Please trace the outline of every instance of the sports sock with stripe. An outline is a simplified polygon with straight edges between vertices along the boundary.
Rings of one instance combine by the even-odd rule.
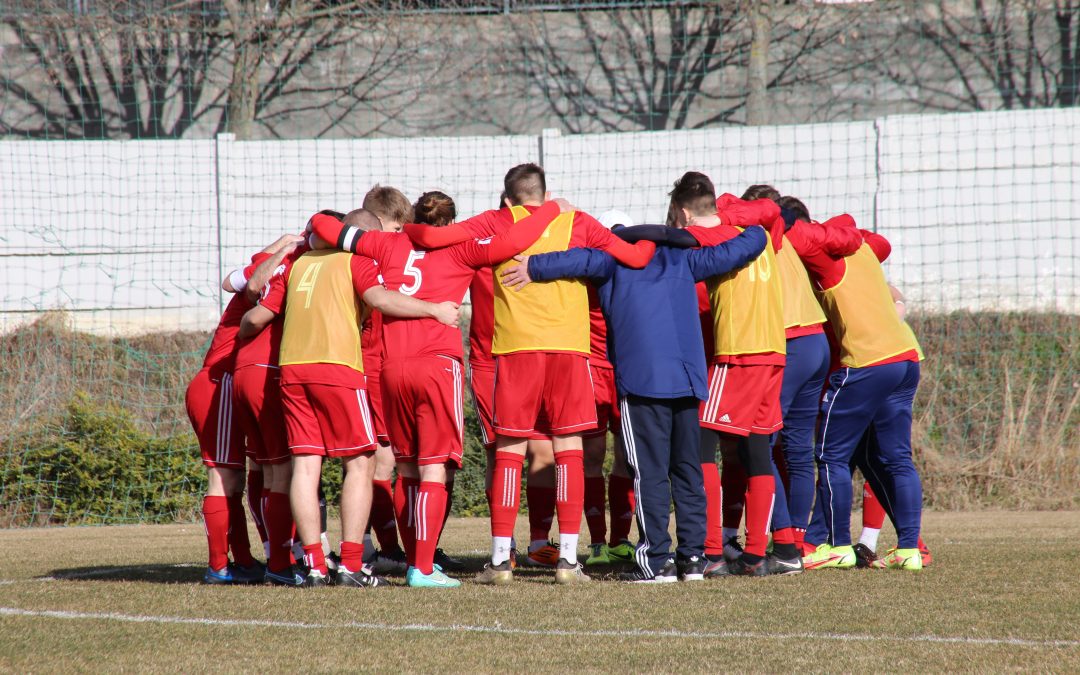
[[[556,468],[556,508],[559,527],[560,557],[571,563],[577,563],[577,548],[580,528],[584,507],[584,480],[583,451],[578,449],[555,452]]]
[[[263,509],[263,497],[264,491],[262,470],[260,469],[248,470],[246,478],[247,482],[246,491],[247,503],[261,541],[265,544],[269,538],[265,525],[265,515]]]
[[[770,471],[769,475],[752,476],[747,479],[746,504],[746,538],[743,551],[753,556],[764,557],[766,550],[773,503],[775,496],[775,487],[774,478]]]
[[[396,510],[393,484],[391,480],[373,480],[373,496],[369,522],[381,550],[385,553],[396,551],[400,549],[396,521]]]
[[[414,566],[427,576],[433,572],[433,559],[441,530],[447,497],[446,485],[431,481],[422,481],[419,485],[419,490],[416,502],[414,519],[416,536],[416,545]]]
[[[303,546],[304,556],[304,561],[310,570],[317,571],[326,577],[329,574],[321,541],[317,543]]]
[[[509,559],[509,540],[512,536],[520,501],[521,475],[524,463],[524,456],[513,453],[496,451],[493,472],[490,507],[491,517],[491,531],[493,540],[493,564],[499,564],[503,560],[495,560],[502,557],[505,549],[505,559]]]
[[[415,521],[415,511],[416,497],[420,487],[419,479],[399,476],[395,487],[394,498],[394,503],[397,525],[408,564],[413,566],[415,559],[416,532]]]
[[[706,506],[706,536],[704,544],[704,551],[706,555],[722,555],[724,539],[722,524],[722,491],[720,477],[717,464],[711,463],[701,463],[704,479],[704,487]]]
[[[228,563],[229,529],[229,514],[228,499],[223,496],[204,496],[202,511],[208,544],[209,558],[208,562],[210,569],[219,570],[226,567]]]

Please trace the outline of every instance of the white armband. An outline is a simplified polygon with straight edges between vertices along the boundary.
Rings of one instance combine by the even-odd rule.
[[[243,268],[236,268],[228,275],[228,279],[231,285],[236,292],[241,292],[245,290],[247,281]]]

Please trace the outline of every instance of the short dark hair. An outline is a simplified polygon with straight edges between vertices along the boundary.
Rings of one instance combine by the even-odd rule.
[[[670,194],[672,208],[684,208],[690,211],[692,215],[709,215],[716,212],[716,195],[715,188],[709,177],[702,173],[693,171],[688,171],[676,181]],[[669,206],[669,216],[673,215]]]
[[[342,221],[346,215],[334,210],[329,209],[325,209],[318,212],[320,215],[324,215],[332,217]]]
[[[522,204],[527,201],[542,201],[547,191],[545,173],[542,167],[534,163],[525,163],[511,168],[504,177],[504,193],[513,204]]]
[[[345,225],[356,227],[363,231],[379,231],[382,227],[381,222],[375,214],[368,210],[362,208],[353,210],[343,217],[341,219]]]
[[[740,199],[751,201],[758,199],[768,199],[778,204],[781,196],[778,190],[772,186],[767,184],[756,184],[748,187]]]
[[[373,213],[380,219],[403,223],[411,222],[413,218],[412,205],[401,191],[395,188],[376,184],[365,196],[362,204],[363,208]]]
[[[456,207],[454,201],[445,193],[438,191],[430,191],[421,195],[413,206],[414,218],[416,223],[426,224],[436,226],[445,226],[456,219]]]
[[[779,199],[778,204],[780,207],[785,208],[795,213],[797,218],[806,222],[810,222],[810,215],[807,208],[803,202],[797,198],[792,196],[784,196]]]

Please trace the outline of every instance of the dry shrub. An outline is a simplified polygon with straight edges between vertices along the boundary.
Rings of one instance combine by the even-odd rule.
[[[1080,394],[1080,317],[1056,314],[1000,313],[957,313],[952,315],[915,317],[911,321],[928,357],[923,368],[923,380],[915,406],[914,449],[922,472],[927,506],[948,509],[985,507],[1057,509],[1080,507]]]

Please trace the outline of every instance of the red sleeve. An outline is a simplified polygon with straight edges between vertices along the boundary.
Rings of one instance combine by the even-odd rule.
[[[591,216],[583,212],[576,212],[574,218],[574,227],[582,227],[585,232],[585,246],[595,248],[606,252],[619,262],[628,267],[638,269],[644,268],[649,262],[655,250],[655,243],[647,241],[642,241],[632,245],[616,236]]]
[[[483,239],[497,234],[508,229],[502,219],[498,217],[498,211],[487,211],[471,218],[451,225],[441,227],[419,224],[405,224],[403,230],[414,243],[425,248],[442,248],[473,239]]]
[[[350,261],[354,289],[357,294],[361,296],[370,288],[381,285],[378,279],[378,273],[376,264],[374,260],[368,257],[354,254]]]
[[[560,213],[558,205],[554,202],[547,202],[536,210],[528,217],[518,222],[512,227],[483,243],[474,240],[461,243],[455,247],[455,254],[464,264],[474,267],[495,265],[524,251],[543,235],[548,226]]]
[[[830,219],[822,223],[799,221],[785,235],[792,241],[791,233],[795,232],[796,249],[801,257],[818,252],[835,257],[844,257],[857,251],[863,242],[861,236],[854,226],[854,220],[845,214]]]
[[[796,252],[814,280],[824,287],[839,270],[841,278],[845,265],[842,259],[838,260],[830,255],[823,245],[829,233],[821,224],[797,221],[795,225],[786,232],[785,237]]]
[[[287,265],[283,264],[277,268],[264,287],[258,304],[276,314],[280,314],[284,307],[284,301],[287,290]]]
[[[866,230],[859,229],[858,231],[863,241],[872,249],[879,262],[883,262],[888,258],[891,253],[891,244],[886,238],[879,234]]]
[[[722,243],[734,238],[740,233],[738,229],[729,225],[724,224],[714,227],[710,227],[692,226],[685,229],[696,238],[701,246],[714,246]]]
[[[370,258],[378,262],[384,261],[389,259],[391,250],[396,237],[401,236],[396,232],[373,231],[366,232],[357,240],[355,253],[360,256]]]

